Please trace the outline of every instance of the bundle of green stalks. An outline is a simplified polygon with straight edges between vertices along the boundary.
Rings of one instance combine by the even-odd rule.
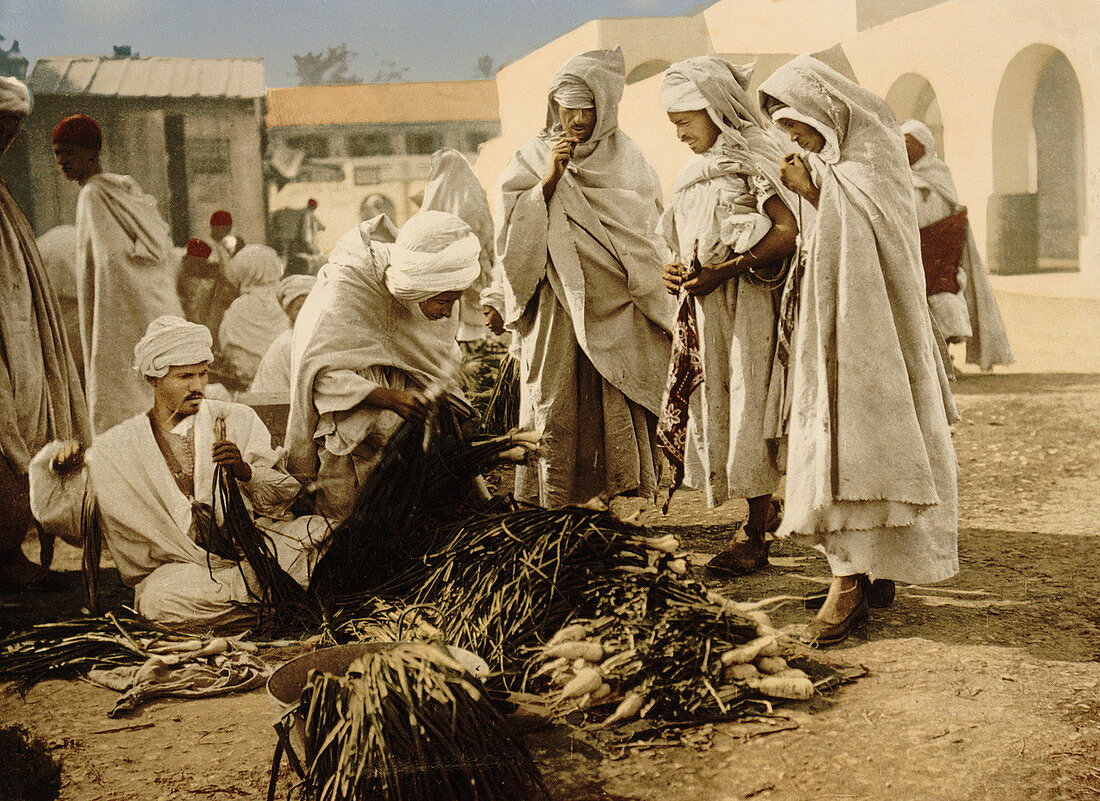
[[[37,625],[28,630],[10,635],[0,640],[0,681],[17,681],[21,691],[47,678],[76,678],[95,668],[105,669],[142,663],[150,656],[150,649],[169,642],[187,640],[188,636],[153,626],[142,619],[118,617],[110,613],[102,617],[91,617]]]
[[[284,629],[308,625],[316,616],[306,592],[281,566],[276,557],[275,547],[269,536],[255,524],[244,502],[237,480],[218,464],[214,474],[214,489],[215,507],[223,511],[223,522],[219,525],[213,515],[209,522],[212,538],[216,527],[240,560],[238,565],[242,572],[257,616],[256,625],[257,629]],[[243,569],[245,562],[251,567],[255,581]]]
[[[520,459],[537,447],[537,436],[529,432],[513,432],[504,436],[478,440],[461,440],[436,435],[431,428],[405,421],[394,433],[364,484],[348,517],[332,532],[329,548],[311,575],[310,593],[322,610],[328,626],[341,607],[354,606],[365,594],[376,593],[385,585],[394,593],[393,576],[417,565],[422,557],[438,548],[449,525],[485,509],[487,503],[474,492],[474,478],[501,458]]]
[[[511,430],[519,425],[520,385],[519,364],[518,360],[506,353],[501,359],[494,383],[483,405],[481,427],[486,434],[497,435]]]
[[[449,801],[536,801],[549,798],[540,775],[527,750],[490,703],[481,685],[442,649],[432,644],[402,644],[367,655],[353,664],[345,677],[313,672],[301,696],[297,711],[303,716],[307,772],[302,786],[303,796],[310,801],[445,799]]]
[[[626,567],[592,585],[582,614],[552,636],[533,661],[532,687],[549,693],[557,713],[563,716],[582,709],[588,718],[607,725],[644,717],[665,721],[693,721],[734,718],[771,709],[772,699],[808,699],[814,694],[814,683],[806,673],[786,663],[793,644],[771,626],[762,607],[785,598],[738,604],[719,597],[686,576],[684,566],[666,554],[646,568]]]
[[[646,565],[646,557],[636,541],[636,529],[601,511],[572,507],[554,510],[527,508],[470,519],[453,529],[449,540],[439,549],[391,580],[391,586],[419,588],[409,600],[445,611],[445,629],[450,642],[479,654],[510,683],[522,669],[526,649],[541,643],[581,608],[592,583],[621,565]]]

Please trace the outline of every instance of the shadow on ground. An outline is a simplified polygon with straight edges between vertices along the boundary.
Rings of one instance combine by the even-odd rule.
[[[1094,538],[986,529],[965,529],[960,532],[960,573],[951,580],[926,587],[900,586],[893,607],[873,610],[870,622],[850,640],[851,646],[873,640],[920,637],[946,644],[988,645],[1020,648],[1042,659],[1081,661],[1100,660],[1100,607],[1094,597],[1100,577],[1100,551]],[[779,595],[804,595],[824,592],[829,577],[825,557],[791,539],[773,542],[770,567],[754,575],[726,581],[700,567],[694,568],[703,580],[733,599],[752,600]],[[656,532],[677,534],[687,550],[709,554],[720,550],[729,536],[727,526],[654,526]],[[809,615],[798,602],[787,602],[773,613],[773,622],[779,626],[805,622]]]

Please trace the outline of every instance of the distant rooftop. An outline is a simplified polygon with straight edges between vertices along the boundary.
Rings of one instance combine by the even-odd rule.
[[[268,127],[318,125],[361,124],[379,124],[495,120],[499,118],[497,88],[494,80],[386,83],[312,86],[268,89],[266,105],[266,123]]]
[[[223,97],[256,98],[265,96],[264,65],[261,58],[196,58],[150,57],[119,58],[105,57],[49,57],[37,59],[27,83],[31,92],[38,95],[87,95],[133,97]]]

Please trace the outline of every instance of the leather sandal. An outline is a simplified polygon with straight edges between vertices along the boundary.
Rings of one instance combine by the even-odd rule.
[[[895,581],[887,579],[876,579],[871,583],[868,595],[868,604],[870,608],[887,608],[894,602],[896,592]],[[822,607],[828,593],[807,596],[803,600],[804,608],[809,611],[816,611]]]
[[[799,639],[803,643],[811,647],[818,648],[829,647],[843,642],[854,628],[860,626],[868,620],[869,616],[868,596],[863,589],[863,582],[860,582],[861,596],[859,601],[849,614],[842,621],[835,623],[830,623],[817,618],[812,619]]]
[[[706,568],[723,575],[738,577],[748,575],[768,565],[770,542],[765,537],[763,530],[756,532],[746,529],[741,529],[746,536],[738,539],[732,544],[717,554],[706,564]]]

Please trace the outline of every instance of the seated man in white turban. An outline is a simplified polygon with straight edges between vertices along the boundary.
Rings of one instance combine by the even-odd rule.
[[[77,544],[80,540],[80,516],[85,493],[92,490],[99,509],[105,543],[126,584],[135,588],[135,610],[146,618],[166,623],[216,624],[236,618],[260,591],[256,577],[246,562],[238,562],[210,537],[215,466],[219,465],[237,480],[257,525],[271,537],[279,565],[303,587],[329,526],[321,517],[292,518],[286,510],[301,489],[297,481],[281,469],[282,452],[271,448],[271,435],[250,407],[204,398],[208,365],[212,358],[210,330],[177,317],[164,316],[153,321],[134,350],[135,366],[153,388],[154,407],[117,425],[97,437],[86,453],[76,441],[56,441],[43,448],[31,461],[31,507],[43,528]],[[215,435],[215,420],[224,420],[224,437]]]
[[[378,240],[392,237],[392,225],[382,216],[363,223],[343,236],[323,267],[295,325],[292,353],[292,391],[287,436],[292,474],[315,482],[317,511],[337,520],[348,515],[360,486],[390,436],[403,420],[424,421],[432,407],[431,396],[442,392],[446,408],[465,416],[470,413],[457,382],[462,357],[455,339],[458,321],[452,311],[455,303],[480,274],[480,242],[469,226],[455,215],[427,210],[409,219],[392,245]]]
[[[261,359],[249,390],[249,395],[265,395],[284,403],[289,402],[291,381],[291,354],[294,325],[305,301],[316,281],[316,277],[311,275],[292,275],[282,279],[277,292],[277,298],[291,325],[273,341]]]

